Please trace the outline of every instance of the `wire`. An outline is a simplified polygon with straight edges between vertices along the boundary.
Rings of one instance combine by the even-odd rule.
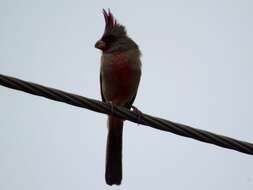
[[[93,111],[112,115],[140,124],[152,127],[153,128],[173,133],[178,135],[195,139],[204,142],[216,145],[224,148],[231,149],[244,153],[248,154],[253,155],[253,144],[245,141],[238,140],[228,137],[203,130],[197,129],[186,125],[155,117],[142,113],[137,113],[120,106],[113,106],[113,110],[111,104],[88,98],[78,95],[66,92],[56,89],[25,81],[15,78],[3,75],[0,74],[0,85],[10,88],[18,90],[35,95],[44,97],[53,100],[88,109]]]

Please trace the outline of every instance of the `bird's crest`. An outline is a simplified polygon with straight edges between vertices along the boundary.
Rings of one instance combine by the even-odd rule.
[[[108,13],[105,9],[103,9],[103,13],[105,21],[105,30],[110,30],[118,26],[120,26],[120,25],[114,17],[110,10],[111,9],[108,9]]]
[[[105,21],[105,28],[104,33],[102,37],[102,39],[104,38],[110,41],[112,41],[111,37],[118,39],[122,37],[126,37],[127,34],[124,26],[118,23],[117,21],[111,12],[109,8],[107,12],[104,8],[103,10],[103,13]],[[109,37],[111,38],[108,38]]]

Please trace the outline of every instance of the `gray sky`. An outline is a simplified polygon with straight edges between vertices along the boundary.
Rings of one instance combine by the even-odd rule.
[[[249,0],[236,1],[232,0],[152,1],[118,1],[52,0],[11,0],[5,1],[1,0],[0,5],[0,73],[64,90],[100,100],[99,81],[99,70],[100,52],[94,48],[94,44],[101,36],[104,29],[104,21],[101,12],[102,8],[110,8],[120,23],[126,26],[129,34],[139,45],[142,51],[143,74],[135,105],[144,112],[206,130],[248,141],[253,143],[253,84],[253,36],[253,2]],[[124,136],[123,167],[123,184],[119,187],[110,187],[105,184],[104,175],[106,128],[106,116],[101,114],[5,88],[0,86],[1,117],[0,124],[0,190],[40,190],[59,189],[63,190],[104,189],[172,189],[181,190],[188,189],[197,190],[210,189],[251,190],[253,186],[253,157],[248,155],[210,145],[125,121]]]

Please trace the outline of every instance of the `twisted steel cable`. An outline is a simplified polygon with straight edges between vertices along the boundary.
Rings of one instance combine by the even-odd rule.
[[[111,104],[104,103],[100,101],[88,98],[83,97],[78,95],[66,92],[56,89],[25,81],[15,78],[3,75],[0,74],[0,85],[10,88],[18,90],[35,95],[41,96],[49,99],[66,103],[72,105],[88,109],[97,112],[114,115],[121,118],[140,124],[152,127],[161,130],[169,132],[186,137],[195,139],[204,142],[216,145],[224,148],[231,149],[244,153],[248,154],[253,155],[253,144],[251,143],[216,134],[211,132],[190,127],[186,125],[155,117],[142,113],[141,114],[127,109],[123,107],[119,106],[113,106],[113,110]]]

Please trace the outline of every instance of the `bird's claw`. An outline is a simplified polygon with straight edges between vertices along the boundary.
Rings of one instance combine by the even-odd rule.
[[[114,113],[114,106],[112,102],[113,101],[109,101],[108,103],[111,107],[111,115],[115,114]]]
[[[143,113],[136,107],[132,105],[131,107],[134,113],[135,112],[138,116],[137,124],[140,125],[141,118],[143,115]]]

